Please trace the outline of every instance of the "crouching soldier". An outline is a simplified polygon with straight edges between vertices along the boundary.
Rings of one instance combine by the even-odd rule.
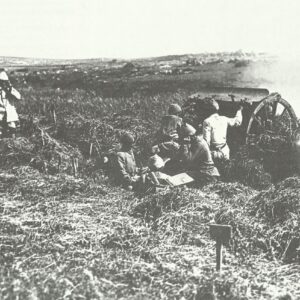
[[[177,104],[171,104],[168,110],[168,114],[163,117],[161,121],[160,129],[157,133],[156,145],[152,147],[152,154],[158,154],[166,163],[165,168],[165,172],[171,175],[176,173],[178,169],[178,163],[175,159],[178,153],[180,147],[179,140],[179,131],[183,123],[182,116],[182,111],[181,107]]]
[[[212,157],[209,147],[207,143],[203,137],[196,135],[196,129],[188,124],[182,126],[180,134],[181,146],[178,158],[181,160],[181,163],[185,172],[197,181],[205,183],[210,181],[214,181],[219,178],[220,175],[218,170],[215,166]]]
[[[17,127],[19,120],[19,118],[14,105],[10,103],[10,100],[21,100],[21,95],[17,90],[13,88],[5,71],[1,71],[0,74],[0,131],[0,137],[4,136],[8,136],[15,137]]]
[[[182,111],[181,107],[177,104],[171,104],[168,110],[168,114],[163,117],[161,121],[161,125],[159,131],[157,132],[157,136],[156,145],[152,147],[152,153],[154,154],[158,153],[163,159],[169,158],[173,158],[177,155],[179,148],[179,138],[178,131],[182,125],[182,119],[181,117]]]
[[[114,174],[115,180],[116,178],[117,183],[130,190],[135,189],[137,186],[141,178],[138,174],[139,170],[137,167],[134,154],[133,152],[134,138],[130,133],[124,133],[120,139],[121,147],[120,151],[116,155],[116,164]]]

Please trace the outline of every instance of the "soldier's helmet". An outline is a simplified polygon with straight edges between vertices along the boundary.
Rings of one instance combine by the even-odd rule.
[[[212,112],[218,112],[219,110],[219,105],[217,101],[215,99],[211,98],[207,98],[205,102],[206,105],[208,110]]]
[[[134,144],[135,141],[133,135],[127,132],[125,132],[125,133],[121,135],[120,140],[121,143],[125,145],[129,145],[129,146]]]
[[[172,104],[169,106],[168,113],[171,115],[177,115],[181,113],[182,111],[181,107],[177,104]]]
[[[183,137],[186,137],[195,135],[196,133],[196,129],[191,125],[187,123],[186,123],[181,127],[180,131],[180,135]]]
[[[9,81],[9,79],[6,72],[5,71],[1,71],[0,74],[0,81]]]

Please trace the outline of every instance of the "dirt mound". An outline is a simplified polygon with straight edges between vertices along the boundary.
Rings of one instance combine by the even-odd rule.
[[[0,153],[1,167],[4,168],[9,168],[12,166],[19,164],[25,164],[30,162],[32,157],[32,155],[35,149],[35,145],[28,140],[28,139],[24,137],[19,137],[21,138],[13,139],[8,138],[2,139],[0,141]]]
[[[117,142],[114,135],[114,128],[110,125],[107,122],[95,119],[88,119],[79,115],[71,118],[66,118],[59,123],[57,131],[57,137],[61,140],[63,140],[72,145],[79,148],[83,155],[88,156],[92,155],[110,148]]]
[[[258,216],[262,218],[271,223],[281,223],[289,220],[293,218],[297,215],[300,217],[300,177],[290,177],[279,183],[266,191],[263,191],[252,200],[253,208],[253,212]]]
[[[54,174],[54,173],[63,172],[71,174],[78,168],[78,164],[82,161],[82,155],[78,150],[63,142],[59,142],[53,138],[46,132],[42,130],[29,138],[19,137],[15,139],[8,138],[0,140],[0,151],[1,149],[0,160],[2,169],[9,169],[16,166],[24,166],[28,165],[43,172]]]
[[[266,171],[264,167],[262,159],[254,158],[250,152],[251,148],[245,145],[240,147],[238,152],[234,154],[230,161],[225,162],[217,164],[222,177],[222,180],[228,182],[237,181],[241,183],[249,186],[258,190],[262,190],[268,188],[272,185],[272,178],[271,174]]]
[[[65,141],[71,145],[78,147],[84,156],[90,156],[94,157],[104,153],[118,148],[120,134],[125,131],[131,132],[136,137],[136,146],[137,150],[142,150],[148,139],[149,134],[151,134],[151,126],[147,121],[126,115],[116,114],[110,118],[100,119],[88,119],[78,115],[71,118],[66,118],[58,125],[57,134],[57,138]]]
[[[290,177],[279,183],[274,187],[266,191],[264,191],[252,199],[250,211],[253,214],[265,223],[267,228],[265,234],[269,239],[274,252],[280,257],[288,261],[296,260],[300,262],[300,181],[300,177]]]
[[[66,174],[60,174],[52,175],[40,173],[38,170],[30,166],[18,166],[12,168],[9,174],[12,179],[4,181],[8,185],[13,179],[14,182],[13,192],[17,195],[15,199],[25,199],[29,198],[33,201],[42,201],[38,199],[44,200],[48,198],[55,197],[61,199],[65,199],[71,196],[84,194],[87,197],[98,195],[106,195],[107,193],[103,183],[99,183],[95,184],[92,180],[88,180],[81,178],[76,178],[73,176]],[[0,173],[0,182],[3,182],[3,179]]]
[[[256,189],[261,190],[268,188],[272,183],[272,178],[270,174],[264,170],[262,163],[255,159],[247,158],[242,158],[238,157],[232,159],[228,162],[220,166],[220,170],[222,175],[223,180],[228,181],[238,181],[246,185],[248,185]]]
[[[230,184],[226,183],[217,183],[209,185],[202,190],[191,188],[177,188],[170,190],[163,191],[157,194],[146,196],[141,202],[136,204],[132,211],[133,216],[142,218],[151,224],[152,228],[160,232],[160,236],[167,242],[174,242],[182,244],[195,244],[202,243],[204,238],[208,238],[208,224],[215,221],[216,215],[226,206],[231,208],[240,206],[244,203],[246,203],[248,198],[255,193],[252,189],[236,183]],[[228,193],[232,194],[232,202],[228,202],[227,198],[223,197]]]
[[[300,181],[299,177],[291,177],[274,186],[271,186],[268,190],[260,192],[258,195],[249,198],[243,205],[239,205],[235,207],[231,205],[225,205],[216,213],[215,220],[219,223],[232,225],[234,231],[232,242],[233,249],[245,258],[250,254],[255,254],[264,253],[268,259],[276,259],[280,258],[285,259],[299,260],[299,253],[297,243],[300,239],[299,231],[300,225],[300,212],[299,208],[300,190]],[[288,248],[292,241],[294,249]]]
[[[144,198],[133,207],[131,214],[144,220],[150,224],[153,230],[157,231],[166,243],[172,243],[192,245],[204,243],[208,238],[208,223],[213,222],[231,225],[233,229],[233,237],[231,243],[231,250],[238,256],[245,259],[250,255],[262,255],[269,259],[285,258],[290,243],[300,239],[299,231],[300,227],[300,180],[298,176],[287,179],[276,186],[272,186],[266,191],[259,193],[252,189],[239,183],[216,183],[208,185],[201,190],[190,188],[179,188],[163,191],[154,195],[149,195]],[[300,256],[295,248],[293,254],[287,254],[295,260]]]

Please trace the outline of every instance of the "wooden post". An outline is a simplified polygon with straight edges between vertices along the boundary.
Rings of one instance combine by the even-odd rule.
[[[227,225],[214,224],[210,224],[210,237],[216,241],[216,269],[217,271],[221,271],[222,265],[222,245],[227,245],[231,237],[231,226]]]
[[[217,241],[216,244],[216,269],[217,271],[221,271],[222,263],[222,243],[219,241]]]

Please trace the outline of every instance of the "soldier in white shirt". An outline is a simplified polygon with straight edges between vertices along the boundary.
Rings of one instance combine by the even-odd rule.
[[[2,126],[0,126],[0,137],[3,133],[4,128],[10,136],[14,137],[15,135],[17,124],[19,122],[19,118],[14,105],[10,103],[9,99],[10,100],[21,100],[21,95],[17,90],[13,88],[5,71],[1,71],[0,74],[0,122]]]
[[[219,106],[217,102],[213,99],[210,100],[212,114],[208,118],[204,120],[203,125],[203,136],[209,146],[211,150],[212,156],[214,160],[229,160],[230,156],[230,150],[227,143],[227,132],[228,126],[233,127],[237,127],[241,125],[242,121],[242,105],[238,110],[235,117],[231,118],[224,116],[220,116],[218,112],[219,110]]]

